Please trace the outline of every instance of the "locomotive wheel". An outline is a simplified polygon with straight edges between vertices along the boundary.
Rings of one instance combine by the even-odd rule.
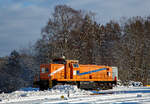
[[[108,84],[106,83],[104,83],[103,89],[106,90],[108,89]]]
[[[39,86],[39,87],[41,91],[49,89],[48,88],[48,81],[46,80],[41,80]]]
[[[77,82],[77,88],[80,88],[80,82]]]
[[[108,83],[109,89],[112,89],[113,88],[113,84],[112,83]]]

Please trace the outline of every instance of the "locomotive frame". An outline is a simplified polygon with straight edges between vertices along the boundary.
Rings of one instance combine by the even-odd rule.
[[[87,89],[110,89],[115,85],[117,84],[118,72],[116,67],[105,66],[101,65],[85,65],[79,64],[78,60],[68,60],[60,59],[56,59],[52,61],[54,62],[49,64],[44,64],[40,65],[40,80],[38,81],[34,81],[34,84],[38,85],[40,88],[40,90],[46,90],[49,88],[51,88],[58,84],[68,84],[77,85],[78,88]]]

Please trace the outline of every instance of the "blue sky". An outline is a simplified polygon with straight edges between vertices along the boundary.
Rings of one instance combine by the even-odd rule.
[[[9,55],[11,51],[15,49],[19,50],[21,48],[26,47],[31,43],[33,44],[36,40],[40,38],[40,34],[41,30],[46,24],[48,20],[51,13],[52,13],[55,6],[61,4],[65,4],[70,6],[75,9],[79,10],[80,9],[87,11],[91,11],[96,13],[96,19],[99,23],[103,23],[104,24],[110,20],[114,20],[119,21],[120,17],[124,17],[141,16],[145,17],[150,15],[150,0],[0,0],[0,56],[2,56]]]

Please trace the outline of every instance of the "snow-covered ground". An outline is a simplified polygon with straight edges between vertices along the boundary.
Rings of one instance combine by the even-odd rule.
[[[98,92],[94,91],[87,91],[79,89],[75,86],[65,85],[64,86],[60,85],[61,86],[56,86],[56,87],[50,90],[46,91],[39,91],[35,89],[30,88],[28,89],[21,89],[24,91],[16,91],[9,94],[5,93],[0,94],[0,104],[57,104],[63,104],[70,103],[85,104],[90,103],[96,104],[94,103],[101,104],[150,104],[150,87],[126,87],[122,86],[114,87],[113,89],[109,90],[102,90]],[[98,94],[93,94],[93,93],[97,93]]]

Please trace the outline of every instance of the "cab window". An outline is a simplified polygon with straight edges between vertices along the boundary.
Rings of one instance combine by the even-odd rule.
[[[45,73],[45,68],[41,68],[41,73]]]
[[[45,70],[45,73],[48,73],[49,71],[49,69],[47,67]]]
[[[79,68],[79,65],[77,64],[73,64],[73,68]]]
[[[48,73],[49,71],[49,69],[47,68],[42,68],[41,71],[41,73]]]

